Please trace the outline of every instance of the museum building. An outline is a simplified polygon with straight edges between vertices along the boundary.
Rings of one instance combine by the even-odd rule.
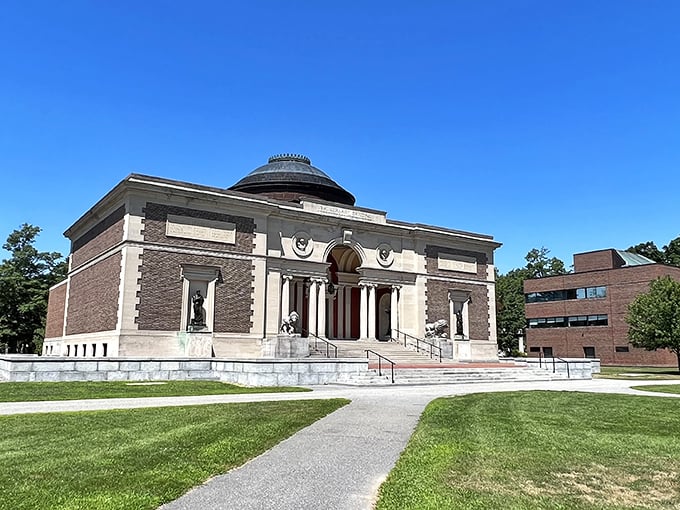
[[[131,173],[64,232],[71,242],[68,277],[50,290],[43,354],[50,356],[91,357],[161,357],[206,356],[252,358],[267,356],[266,340],[278,336],[282,322],[294,310],[300,315],[298,328],[302,336],[379,342],[404,333],[423,339],[426,324],[444,320],[451,324],[454,359],[497,360],[493,251],[500,246],[491,236],[387,219],[386,212],[354,206],[355,198],[302,155],[277,155],[227,189]]]
[[[599,358],[602,365],[677,366],[677,356],[666,348],[653,351],[632,347],[628,341],[628,325],[625,320],[629,304],[640,294],[648,291],[651,282],[659,277],[668,276],[680,281],[680,268],[659,264],[641,255],[613,249],[606,249],[573,255],[574,273],[526,280],[524,284],[526,321],[526,346],[530,356],[554,356],[576,358]]]

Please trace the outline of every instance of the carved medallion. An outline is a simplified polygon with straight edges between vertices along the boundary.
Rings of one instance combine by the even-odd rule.
[[[312,254],[314,243],[310,235],[307,232],[301,231],[294,234],[295,235],[291,238],[293,251],[300,257],[306,257]]]
[[[382,243],[376,247],[376,258],[379,264],[384,267],[388,267],[392,265],[394,258],[394,252],[391,246],[387,243]]]

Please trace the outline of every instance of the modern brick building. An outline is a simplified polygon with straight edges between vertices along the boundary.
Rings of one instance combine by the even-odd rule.
[[[387,219],[385,212],[354,206],[354,197],[302,155],[278,155],[227,189],[134,174],[125,178],[64,233],[71,241],[68,279],[51,289],[43,354],[69,356],[206,356],[261,357],[266,339],[277,336],[283,318],[294,310],[300,314],[303,333],[329,338],[381,340],[398,330],[422,338],[426,324],[443,319],[456,326],[454,357],[487,360],[497,358],[493,253],[499,245],[491,236]]]
[[[659,277],[668,275],[680,281],[680,268],[658,264],[640,255],[612,249],[574,254],[574,272],[566,275],[527,280],[524,284],[526,316],[527,320],[526,345],[530,356],[537,356],[541,352],[547,356],[600,358],[602,364],[613,365],[677,366],[677,357],[668,350],[649,351],[632,347],[627,340],[628,324],[624,321],[629,303],[639,294],[648,291],[650,282]]]

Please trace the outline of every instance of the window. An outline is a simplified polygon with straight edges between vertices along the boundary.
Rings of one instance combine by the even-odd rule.
[[[532,352],[540,352],[540,347],[530,347],[529,351]]]
[[[599,314],[597,315],[591,315],[562,317],[534,318],[528,319],[527,324],[527,328],[552,328],[573,327],[596,326],[608,326],[608,316],[605,314]]]
[[[595,358],[595,347],[588,347],[584,346],[583,348],[584,352],[584,357],[589,358]]]
[[[532,303],[578,299],[597,299],[606,297],[606,286],[599,286],[597,287],[587,287],[581,288],[560,290],[535,292],[525,294],[525,303]]]
[[[549,347],[545,347],[545,346],[542,348],[544,356],[548,357],[552,357],[553,355],[553,350],[551,346]]]
[[[573,327],[586,326],[587,324],[588,317],[586,316],[570,316],[568,319],[568,323],[569,327]]]
[[[588,316],[588,325],[591,326],[604,326],[608,325],[608,319],[607,315],[592,315]]]
[[[625,345],[627,346],[616,346],[615,348],[615,352],[620,353],[625,353],[630,352],[629,346]]]

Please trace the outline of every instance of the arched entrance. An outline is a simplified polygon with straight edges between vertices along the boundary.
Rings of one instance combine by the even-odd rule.
[[[347,245],[338,245],[333,248],[328,255],[327,260],[329,264],[329,279],[327,304],[328,308],[327,337],[341,339],[358,339],[360,335],[360,290],[358,286],[359,278],[358,268],[361,264],[361,260],[357,252]]]

